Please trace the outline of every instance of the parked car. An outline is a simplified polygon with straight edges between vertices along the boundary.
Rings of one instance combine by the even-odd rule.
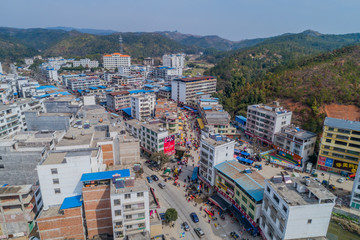
[[[146,178],[148,182],[148,183],[152,183],[153,182],[152,178],[148,176],[147,178],[146,176]]]
[[[342,183],[345,182],[345,178],[343,177],[342,177],[338,179],[337,180],[338,183]]]
[[[159,179],[156,175],[152,175],[151,177],[154,181],[158,181]]]
[[[230,235],[233,239],[238,239],[241,237],[235,232],[231,232]]]
[[[195,221],[195,223],[199,222],[199,219],[196,213],[194,212],[193,211],[190,215],[194,223]]]
[[[194,230],[196,234],[197,234],[199,238],[203,238],[205,235],[205,233],[200,229],[202,228],[195,228]]]
[[[160,182],[158,185],[161,189],[164,189],[166,185],[165,184]]]
[[[187,222],[183,222],[183,226],[185,231],[189,231],[190,229],[190,228]]]

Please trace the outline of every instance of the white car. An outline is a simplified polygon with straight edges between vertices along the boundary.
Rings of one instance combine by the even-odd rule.
[[[345,180],[346,179],[342,177],[338,179],[337,180],[338,183],[343,183]]]

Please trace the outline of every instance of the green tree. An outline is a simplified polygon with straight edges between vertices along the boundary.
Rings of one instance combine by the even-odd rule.
[[[177,220],[178,216],[178,211],[177,213],[176,209],[172,208],[170,208],[166,210],[165,215],[165,220],[170,223]]]
[[[169,156],[166,154],[162,152],[158,152],[160,153],[153,153],[151,156],[151,160],[158,162],[159,166],[162,167],[168,162],[169,162]]]

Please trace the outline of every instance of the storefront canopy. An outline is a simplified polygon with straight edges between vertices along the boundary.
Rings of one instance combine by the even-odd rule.
[[[236,159],[241,162],[250,163],[248,164],[253,164],[253,161],[252,160],[240,157],[237,157]]]
[[[221,197],[218,195],[216,194],[212,196],[208,199],[217,206],[221,208],[224,211],[230,207],[232,205],[226,201]]]
[[[244,225],[245,229],[248,231],[254,229],[254,225],[253,227],[252,225],[244,215],[233,205],[230,208],[230,210],[239,221],[240,222]]]

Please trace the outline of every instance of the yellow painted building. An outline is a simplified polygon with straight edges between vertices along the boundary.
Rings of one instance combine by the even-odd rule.
[[[264,177],[256,172],[247,173],[243,172],[249,167],[239,163],[237,160],[230,161],[224,162],[215,166],[216,171],[216,175],[215,188],[219,195],[225,199],[233,204],[236,208],[240,210],[247,219],[249,221],[255,226],[257,225],[259,221],[264,189]]]
[[[324,125],[320,148],[319,155],[317,163],[317,169],[330,172],[339,173],[345,172],[349,174],[357,173],[356,172],[359,163],[360,153],[360,122],[354,121],[345,120],[327,117],[325,120]]]

